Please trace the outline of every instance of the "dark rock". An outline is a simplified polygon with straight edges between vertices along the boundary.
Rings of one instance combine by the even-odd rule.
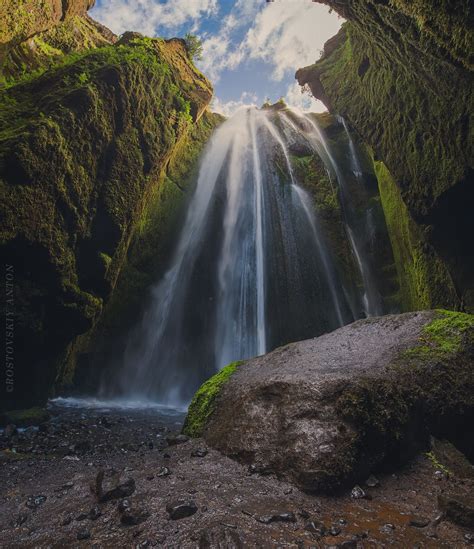
[[[201,448],[200,448],[193,451],[192,450],[191,457],[197,457],[201,458],[206,456],[208,454],[208,450]]]
[[[191,500],[178,500],[167,505],[166,509],[169,515],[170,519],[176,520],[188,517],[196,513],[198,508],[195,502]]]
[[[138,509],[131,507],[125,509],[121,514],[121,520],[120,518],[122,524],[127,526],[131,526],[140,524],[144,522],[149,518],[150,514],[149,512],[143,509]]]
[[[366,486],[373,488],[374,487],[378,487],[380,484],[379,480],[374,476],[372,475],[370,475],[365,482]]]
[[[385,524],[379,528],[380,532],[387,534],[391,534],[395,529],[395,527],[393,524],[389,523]]]
[[[305,525],[305,530],[306,530],[319,537],[323,537],[326,533],[326,528],[323,522],[316,520],[309,520]]]
[[[128,499],[124,499],[119,502],[117,507],[120,514],[121,513],[122,513],[128,509],[131,508],[131,504],[129,500]]]
[[[183,434],[178,434],[176,435],[169,435],[166,439],[167,444],[170,446],[182,444],[188,441],[189,437]]]
[[[77,521],[81,521],[85,520],[89,517],[88,513],[81,513],[74,519]]]
[[[367,495],[365,491],[358,485],[355,485],[351,491],[351,498],[354,499],[363,499],[367,497]]]
[[[357,549],[357,540],[353,539],[351,540],[347,540],[339,544],[338,547],[340,549]]]
[[[445,513],[446,517],[453,522],[462,526],[473,528],[474,526],[474,495],[466,495],[451,493],[446,494],[442,494],[438,496],[438,503],[439,509]]]
[[[158,471],[156,475],[158,477],[162,477],[169,476],[171,473],[170,469],[167,467],[161,467]]]
[[[464,534],[464,538],[466,542],[466,543],[473,544],[474,544],[474,533],[469,532]]]
[[[429,519],[422,517],[413,517],[409,522],[409,526],[410,526],[418,528],[424,528],[429,525],[430,521]]]
[[[89,519],[94,521],[98,519],[102,514],[102,512],[99,506],[95,506],[89,511],[88,516]]]
[[[474,370],[466,365],[470,361],[469,339],[474,326],[471,316],[466,314],[425,311],[364,319],[314,339],[293,343],[242,363],[222,386],[212,414],[208,415],[200,433],[210,446],[243,462],[252,456],[254,463],[263,464],[283,479],[293,481],[306,491],[321,491],[332,492],[354,479],[365,481],[373,470],[396,454],[403,463],[425,447],[429,438],[426,426],[452,414],[452,421],[459,421],[460,429],[467,429],[472,400],[459,388],[469,386]],[[438,353],[439,340],[456,337],[452,353]],[[420,346],[420,337],[424,341],[430,338],[431,327],[435,322],[440,331],[427,349]],[[185,425],[199,424],[198,409],[190,407]],[[455,385],[448,382],[454,377],[462,377],[463,382]],[[439,375],[434,383],[432,372],[434,367]],[[443,401],[451,404],[449,412],[444,409]],[[445,387],[451,387],[453,392],[447,396]],[[281,424],[290,426],[282,431]],[[414,394],[418,400],[415,407]]]
[[[273,472],[271,468],[267,465],[258,463],[254,463],[249,465],[248,470],[251,475],[254,474],[259,474],[263,476],[272,474]]]
[[[474,467],[462,452],[459,451],[454,445],[449,442],[444,440],[442,441],[432,438],[431,441],[431,451],[437,462],[444,466],[445,469],[456,476],[460,478],[474,479]]]
[[[89,530],[85,529],[81,530],[77,533],[77,539],[79,540],[83,540],[90,539],[91,535],[91,533]]]
[[[36,496],[32,496],[28,497],[26,504],[27,507],[31,509],[35,509],[41,505],[46,501],[47,497],[47,496],[42,495],[38,495]]]
[[[338,526],[333,525],[329,530],[329,534],[332,536],[338,536],[341,532],[341,528]]]
[[[256,520],[264,524],[269,524],[275,522],[296,522],[296,518],[293,512],[284,512],[282,513],[278,513],[256,517]]]
[[[122,479],[121,474],[115,471],[110,471],[106,472],[102,470],[97,474],[93,490],[99,502],[105,502],[116,499],[127,497],[133,494],[135,490],[135,482],[133,478]]]

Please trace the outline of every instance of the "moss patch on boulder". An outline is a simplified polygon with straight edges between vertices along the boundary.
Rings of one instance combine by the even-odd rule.
[[[205,382],[197,391],[190,404],[183,428],[183,433],[192,437],[200,437],[209,419],[214,412],[216,400],[220,393],[224,385],[235,372],[237,368],[243,362],[237,361],[226,366],[218,373]]]

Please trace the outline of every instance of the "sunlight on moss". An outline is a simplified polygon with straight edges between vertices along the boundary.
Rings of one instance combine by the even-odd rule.
[[[226,366],[218,373],[212,377],[202,385],[196,393],[190,405],[183,429],[184,433],[192,437],[197,437],[201,436],[207,422],[214,410],[215,401],[221,390],[224,385],[235,372],[238,366],[242,364],[242,361],[236,361]]]

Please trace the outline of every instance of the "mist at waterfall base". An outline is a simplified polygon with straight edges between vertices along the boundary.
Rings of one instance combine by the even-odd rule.
[[[121,368],[114,381],[106,384],[102,395],[179,407],[187,404],[202,383],[230,362],[262,354],[288,342],[314,337],[364,316],[383,313],[382,303],[364,241],[369,231],[353,215],[344,176],[335,159],[328,141],[312,116],[287,109],[282,110],[247,108],[239,111],[216,130],[202,157],[198,178],[168,270],[152,290],[141,321],[129,334]],[[291,159],[293,149],[319,155],[325,165],[333,185],[337,186],[348,241],[360,275],[360,283],[343,281],[311,196],[296,179]],[[349,136],[347,153],[355,167],[354,174],[361,169],[353,142]]]

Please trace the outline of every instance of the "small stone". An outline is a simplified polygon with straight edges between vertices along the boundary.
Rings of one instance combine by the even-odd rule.
[[[86,529],[82,529],[84,530],[80,530],[77,534],[77,539],[79,540],[83,540],[90,539],[91,535],[90,531]]]
[[[413,517],[409,522],[409,526],[411,526],[417,528],[424,528],[429,525],[430,521],[430,520],[424,517]]]
[[[347,525],[347,521],[343,518],[339,518],[341,519],[337,519],[339,520],[337,521],[339,525],[343,526]]]
[[[141,509],[127,508],[121,515],[121,524],[128,526],[132,526],[140,524],[144,522],[149,518],[150,514],[148,511]]]
[[[353,539],[352,540],[348,540],[341,543],[338,546],[339,549],[357,549],[357,540]]]
[[[467,532],[469,533],[465,533],[464,536],[465,541],[470,544],[474,544],[474,533],[473,533]]]
[[[128,499],[124,499],[118,503],[118,509],[119,513],[122,513],[131,507],[131,504],[129,500]]]
[[[358,485],[355,485],[351,491],[351,498],[354,499],[363,499],[367,497],[367,495],[363,489]]]
[[[323,537],[326,533],[326,528],[323,522],[315,520],[311,520],[307,522],[304,529],[318,536]]]
[[[121,479],[120,474],[114,471],[110,471],[106,474],[102,469],[96,476],[94,491],[100,503],[106,502],[114,499],[118,499],[132,495],[135,490],[135,482],[133,478]]]
[[[444,479],[445,478],[445,474],[442,471],[438,470],[436,471],[435,471],[434,475],[436,479],[437,480],[439,481]]]
[[[68,482],[64,484],[63,484],[61,488],[65,490],[68,490],[74,487],[74,483],[72,482]]]
[[[191,516],[197,512],[198,508],[194,501],[190,500],[178,500],[167,505],[166,509],[169,515],[170,519],[174,520],[178,520],[187,517]]]
[[[296,522],[296,518],[293,512],[283,512],[283,513],[279,513],[257,517],[256,516],[256,520],[264,524],[269,524],[275,522]]]
[[[375,488],[373,487],[378,487],[380,484],[379,480],[374,476],[372,475],[370,475],[366,481],[365,483],[368,487]]]
[[[182,444],[188,441],[189,437],[183,434],[178,434],[176,435],[169,435],[166,439],[167,444],[170,446]]]
[[[395,527],[393,524],[389,523],[386,524],[379,528],[380,532],[387,534],[391,534],[395,529]]]
[[[206,456],[208,454],[208,450],[201,448],[200,448],[193,451],[192,450],[191,457],[197,457],[201,458]]]
[[[88,517],[89,519],[94,521],[98,519],[102,514],[100,507],[96,506],[94,506],[89,512]]]
[[[77,521],[82,521],[88,518],[88,513],[81,513],[74,519]]]
[[[329,534],[332,536],[338,536],[341,532],[341,528],[337,526],[333,525],[329,530]]]
[[[167,467],[161,467],[156,475],[158,477],[162,477],[169,476],[171,473],[170,469]]]
[[[31,509],[35,509],[41,505],[46,501],[47,497],[47,496],[42,495],[38,495],[36,496],[32,496],[28,497],[28,499],[26,503],[26,506]]]

